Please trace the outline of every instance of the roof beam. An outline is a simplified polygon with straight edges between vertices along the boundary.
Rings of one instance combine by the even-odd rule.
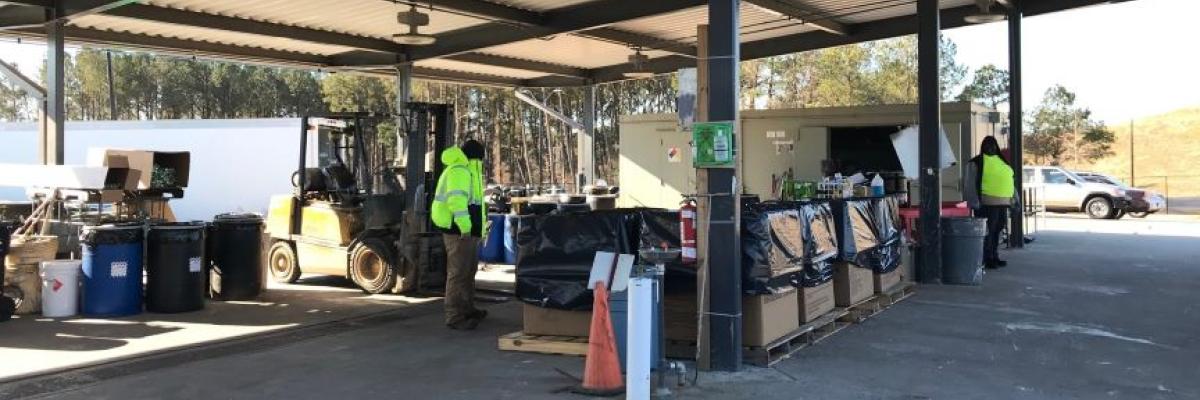
[[[827,32],[843,36],[849,34],[849,31],[845,25],[837,21],[832,16],[821,17],[822,12],[808,5],[801,3],[800,0],[746,0],[750,3],[767,10],[784,15],[789,18],[795,19],[808,26]]]
[[[386,40],[327,31],[259,21],[241,18],[146,5],[132,5],[107,12],[107,15],[171,24],[249,34],[292,39],[302,41],[393,53],[400,53],[404,51],[404,46]]]
[[[0,59],[0,75],[8,76],[8,80],[18,86],[28,94],[36,97],[39,99],[45,99],[47,90],[35,81],[22,74],[15,66]]]
[[[807,32],[742,43],[740,48],[742,60],[750,60],[783,54],[787,54],[914,34],[917,27],[917,15],[908,15],[848,26],[851,34],[842,36],[825,34],[825,32]],[[1052,2],[1033,2],[1023,5],[1023,10],[1026,16],[1033,16],[1089,6],[1118,2],[1117,0],[1060,0]],[[693,58],[678,56],[669,56],[650,59],[643,67],[648,70],[659,73],[668,73],[683,68],[695,67],[697,61]],[[970,25],[964,21],[964,17],[977,12],[978,8],[974,4],[941,10],[942,29],[949,29]],[[634,70],[630,64],[623,63],[591,70],[591,78],[596,82],[626,80],[624,73]],[[536,86],[538,80],[531,82]]]
[[[583,78],[588,76],[588,72],[584,69],[543,62],[479,53],[465,53],[446,57],[442,59],[478,64],[545,73],[570,77]]]
[[[11,1],[0,2],[0,8],[4,4],[29,7],[7,7],[0,17],[0,30],[7,30],[33,27],[48,22],[46,12],[53,7],[53,3],[48,1],[15,0]],[[136,3],[140,0],[62,0],[62,7],[65,12],[60,18],[67,20],[110,11]]]
[[[707,0],[603,0],[581,4],[547,12],[543,25],[518,28],[505,23],[493,22],[456,30],[437,35],[438,41],[436,45],[412,49],[411,53],[414,60],[433,58],[462,53],[532,39],[574,32],[639,18],[669,13],[706,4]]]
[[[113,32],[82,28],[72,28],[67,31],[67,40],[76,43],[94,44],[109,47],[116,45],[123,48],[148,51],[186,57],[196,56],[230,61],[298,67],[323,68],[333,65],[334,58],[316,55],[238,46],[181,39],[158,37],[150,37],[121,32]],[[414,68],[414,74],[420,78],[450,82],[483,84],[509,87],[518,86],[523,80],[464,72],[448,71],[425,68]],[[45,34],[35,28],[14,31],[29,36],[42,36]]]
[[[403,61],[403,57],[397,56],[404,51],[404,46],[385,40],[307,28],[174,9],[154,6],[135,5],[109,12],[108,15],[181,25],[306,41],[310,42],[343,46],[380,53],[366,55],[362,51],[346,57],[334,57],[334,63],[343,66],[393,65]],[[566,76],[583,76],[584,70],[545,63],[474,53],[468,53],[449,57],[449,59]]]
[[[693,46],[668,40],[665,40],[650,36],[609,27],[603,27],[576,32],[575,35],[591,38],[614,42],[618,42],[633,47],[639,47],[644,49],[659,50],[685,55],[696,56],[696,48]]]
[[[418,1],[405,1],[406,3],[416,5],[417,7],[430,6],[434,9],[448,10],[486,20],[498,20],[527,25],[540,25],[544,23],[544,17],[542,13],[517,8],[480,0],[420,0]]]

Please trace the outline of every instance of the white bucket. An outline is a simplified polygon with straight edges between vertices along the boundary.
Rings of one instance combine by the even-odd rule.
[[[46,261],[41,263],[42,293],[42,314],[47,317],[67,317],[74,316],[78,309],[79,287],[79,277],[81,273],[81,260],[62,260],[60,261]]]

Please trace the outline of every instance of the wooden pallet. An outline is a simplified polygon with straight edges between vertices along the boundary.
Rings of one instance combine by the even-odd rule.
[[[790,357],[798,351],[809,346],[813,345],[845,328],[849,324],[841,321],[846,309],[836,309],[810,322],[802,325],[796,330],[764,346],[758,347],[746,347],[743,352],[743,358],[745,363],[762,367],[768,367]]]
[[[500,351],[514,351],[561,355],[586,356],[588,348],[588,337],[552,336],[526,335],[522,332],[514,332],[500,337],[498,346]]]
[[[915,294],[915,284],[908,282],[902,282],[894,288],[886,292],[877,294],[863,301],[845,308],[846,314],[839,320],[849,323],[860,323],[899,302]]]

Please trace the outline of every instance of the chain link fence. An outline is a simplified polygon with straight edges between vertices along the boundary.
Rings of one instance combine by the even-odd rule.
[[[1156,176],[1137,176],[1135,180],[1127,176],[1119,177],[1124,182],[1138,188],[1152,190],[1161,194],[1167,199],[1165,213],[1176,214],[1200,214],[1200,175],[1160,175]]]

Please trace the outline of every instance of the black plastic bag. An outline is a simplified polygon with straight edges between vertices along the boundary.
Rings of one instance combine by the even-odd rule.
[[[568,310],[589,310],[592,305],[592,292],[586,287],[595,253],[599,251],[633,254],[630,218],[628,209],[555,215],[545,215],[523,219],[517,234],[518,258],[516,269],[516,294],[523,302],[544,307]]]
[[[839,245],[839,260],[852,263],[862,267],[870,268],[870,251],[882,244],[878,231],[872,199],[854,199],[850,200],[834,200],[829,203],[834,217],[837,240]]]
[[[805,264],[803,273],[799,278],[798,282],[794,282],[796,287],[814,287],[819,286],[832,280],[834,273],[833,265],[830,258],[821,261],[813,262]]]
[[[661,248],[665,245],[669,249],[681,249],[680,215],[679,210],[646,209],[640,211],[637,215],[639,228],[638,237],[639,263],[640,261],[640,250],[651,248]],[[669,294],[684,293],[694,293],[696,289],[696,268],[692,265],[685,265],[680,257],[667,263],[664,279],[664,291]]]
[[[742,247],[742,280],[743,292],[750,294],[769,294],[778,292],[799,282],[804,269],[803,247],[798,245],[801,240],[799,213],[788,204],[776,203],[763,203],[743,206],[741,243]],[[790,229],[793,224],[792,218],[797,229]]]

